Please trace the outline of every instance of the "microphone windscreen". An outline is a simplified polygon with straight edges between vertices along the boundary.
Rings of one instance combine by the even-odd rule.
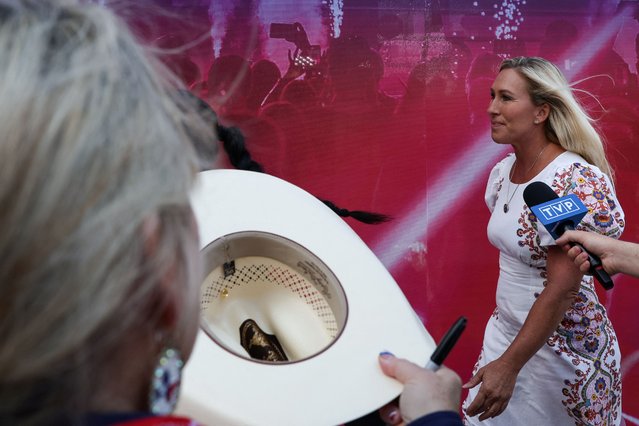
[[[558,198],[558,196],[546,183],[537,181],[531,183],[524,189],[523,196],[524,200],[529,207],[535,206]]]

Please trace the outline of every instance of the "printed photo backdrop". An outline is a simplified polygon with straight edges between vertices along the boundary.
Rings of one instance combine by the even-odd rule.
[[[554,61],[573,83],[605,136],[608,155],[615,169],[617,192],[626,215],[624,239],[639,242],[639,96],[637,82],[639,7],[637,1],[597,0],[175,0],[155,1],[162,13],[131,13],[129,18],[140,35],[165,51],[164,60],[194,92],[212,106],[223,124],[240,128],[247,137],[247,148],[266,171],[350,210],[368,210],[391,215],[394,220],[377,226],[346,220],[386,265],[435,339],[439,339],[456,318],[464,314],[469,320],[468,329],[446,363],[467,380],[479,351],[485,324],[494,308],[499,254],[487,241],[486,228],[489,215],[483,197],[488,172],[510,149],[491,142],[486,111],[490,87],[501,59],[514,55],[541,56]],[[636,307],[639,300],[639,280],[619,275],[611,292],[598,291],[617,330],[622,353],[623,407],[627,424],[639,424],[639,345]],[[232,167],[222,154],[222,167]]]

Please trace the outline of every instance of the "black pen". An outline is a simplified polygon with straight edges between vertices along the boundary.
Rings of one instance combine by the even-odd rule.
[[[428,363],[425,368],[433,371],[437,371],[443,363],[445,359],[461,335],[465,328],[467,320],[464,316],[461,316],[450,328],[441,340],[435,349]]]

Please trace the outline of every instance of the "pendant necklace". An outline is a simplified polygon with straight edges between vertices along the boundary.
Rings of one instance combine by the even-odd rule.
[[[515,161],[509,175],[509,178],[507,194],[507,201],[504,203],[503,208],[504,213],[508,213],[509,209],[509,205],[518,189],[521,183],[517,184],[514,191],[513,191],[512,195],[509,195],[510,185],[511,187],[511,181],[517,164],[515,159]],[[542,154],[545,150],[550,144],[548,144],[541,150],[535,159],[533,163],[524,174],[524,179],[536,164]]]

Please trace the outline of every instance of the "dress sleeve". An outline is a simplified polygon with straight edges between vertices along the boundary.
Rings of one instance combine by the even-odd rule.
[[[574,163],[567,167],[557,171],[553,180],[552,187],[559,196],[564,196],[572,193],[576,194],[589,211],[576,228],[590,232],[594,232],[614,238],[619,238],[625,226],[624,213],[617,199],[612,185],[608,177],[596,167],[588,164]]]
[[[491,213],[493,212],[498,196],[498,194],[501,189],[504,180],[502,171],[508,158],[508,156],[494,166],[490,173],[488,178],[487,183],[485,194],[485,201],[488,208]]]

